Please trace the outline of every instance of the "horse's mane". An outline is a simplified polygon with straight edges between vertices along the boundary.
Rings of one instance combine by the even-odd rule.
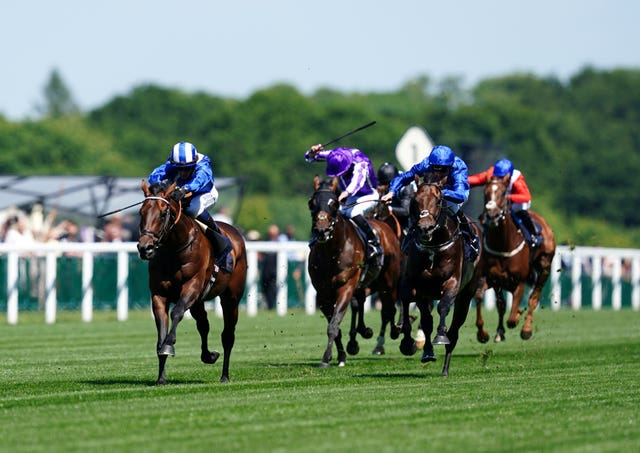
[[[159,182],[154,183],[149,186],[149,189],[153,196],[154,195],[158,195],[158,194],[167,190],[171,184],[171,181],[170,181],[166,179]]]

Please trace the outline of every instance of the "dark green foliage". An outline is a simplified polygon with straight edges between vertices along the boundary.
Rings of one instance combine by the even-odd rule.
[[[472,173],[483,170],[498,157],[508,157],[524,172],[534,197],[534,206],[547,215],[558,212],[563,218],[563,225],[558,225],[561,242],[575,242],[581,234],[563,228],[574,220],[587,219],[602,221],[620,228],[636,228],[640,222],[640,157],[640,70],[628,69],[602,71],[586,68],[566,82],[527,74],[515,74],[482,81],[470,90],[462,90],[460,80],[451,77],[434,85],[428,77],[419,77],[392,93],[343,93],[325,88],[306,96],[290,85],[280,84],[257,91],[244,100],[228,99],[200,92],[192,93],[145,84],[82,116],[65,114],[53,121],[50,116],[37,122],[9,123],[0,118],[0,174],[101,173],[143,176],[165,159],[175,141],[189,140],[212,158],[217,176],[246,176],[247,199],[264,196],[285,199],[309,194],[310,181],[315,174],[324,174],[324,165],[304,163],[303,154],[310,145],[325,142],[368,121],[377,120],[376,126],[335,144],[360,148],[371,157],[376,167],[386,161],[395,162],[395,145],[409,126],[424,126],[437,144],[448,144],[466,159]],[[475,190],[471,199],[482,196]]]

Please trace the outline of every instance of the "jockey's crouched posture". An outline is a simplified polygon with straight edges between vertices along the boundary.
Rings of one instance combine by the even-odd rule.
[[[460,208],[468,199],[470,187],[468,180],[468,171],[466,163],[460,158],[447,146],[438,145],[433,148],[430,154],[420,162],[414,165],[407,171],[394,178],[390,184],[389,192],[381,198],[386,202],[391,201],[396,194],[400,193],[402,188],[413,181],[415,175],[423,177],[428,173],[435,173],[442,177],[446,176],[446,181],[442,190],[442,195],[446,203],[448,213],[457,220],[466,243],[469,245],[469,257],[473,262],[479,253],[479,240],[468,220]]]
[[[222,234],[219,228],[207,209],[215,204],[218,199],[218,192],[216,188],[211,163],[209,157],[198,152],[195,146],[188,142],[178,142],[172,149],[166,162],[154,169],[148,177],[149,184],[153,184],[168,180],[176,183],[176,188],[172,194],[173,198],[183,203],[186,213],[206,225],[205,233],[212,245],[216,259],[216,264],[218,268],[230,273],[232,269],[231,245],[227,237]],[[191,192],[191,197],[184,203],[182,199]]]
[[[341,192],[339,196],[340,211],[344,216],[353,220],[366,236],[367,240],[367,261],[376,258],[381,258],[383,254],[378,237],[364,216],[374,209],[379,196],[377,189],[377,181],[375,171],[369,158],[358,149],[348,148],[338,148],[330,150],[324,150],[322,144],[312,146],[305,154],[305,160],[309,162],[326,160],[326,174],[330,177],[338,177]]]

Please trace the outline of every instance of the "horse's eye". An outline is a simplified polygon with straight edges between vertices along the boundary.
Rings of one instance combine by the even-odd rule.
[[[328,206],[331,207],[333,207],[335,205],[335,201],[334,199],[330,199],[328,202]]]

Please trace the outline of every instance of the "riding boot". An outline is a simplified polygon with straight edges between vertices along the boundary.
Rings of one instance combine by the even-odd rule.
[[[367,221],[362,215],[357,215],[351,218],[361,230],[365,233],[367,240],[367,255],[366,259],[370,260],[379,256],[383,254],[379,240],[373,229]]]
[[[196,218],[207,226],[205,233],[212,245],[216,259],[216,264],[218,268],[230,273],[233,271],[233,258],[229,253],[231,250],[231,244],[227,237],[222,234],[215,221],[206,210]]]
[[[466,216],[461,209],[456,212],[457,219],[460,226],[460,229],[466,239],[470,249],[469,258],[472,261],[474,261],[478,255],[479,251],[479,242],[478,238],[470,224]]]
[[[514,213],[518,220],[525,238],[531,247],[534,248],[538,246],[540,241],[538,236],[537,229],[528,211],[523,209]]]

